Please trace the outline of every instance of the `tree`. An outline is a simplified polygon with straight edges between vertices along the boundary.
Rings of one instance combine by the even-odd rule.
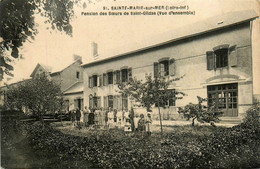
[[[73,5],[79,1],[77,0],[4,0],[0,1],[0,64],[0,82],[3,78],[4,74],[11,76],[13,76],[11,72],[13,70],[13,66],[11,64],[13,60],[19,58],[19,48],[27,41],[33,40],[38,31],[36,25],[35,21],[35,17],[37,14],[42,16],[46,18],[45,23],[49,23],[52,29],[57,29],[57,30],[66,32],[68,35],[72,35],[72,27],[70,23],[74,13],[73,10]]]
[[[62,94],[62,92],[59,85],[55,84],[54,82],[49,80],[46,76],[40,76],[39,78],[33,79],[25,82],[16,87],[10,88],[12,89],[7,90],[6,97],[7,95],[6,104],[11,109],[16,109],[20,110],[23,108],[28,108],[32,113],[38,117],[38,119],[43,120],[42,118],[44,114],[58,112],[61,110],[63,101]]]
[[[174,101],[178,99],[182,99],[185,94],[182,92],[175,90],[169,90],[169,85],[173,83],[172,82],[180,80],[183,77],[170,79],[160,76],[153,78],[151,76],[147,76],[145,81],[139,80],[135,79],[137,78],[130,79],[128,83],[119,83],[118,87],[120,91],[118,92],[129,96],[140,106],[145,107],[148,112],[150,112],[152,107],[152,106],[156,104],[158,108],[159,117],[160,121],[161,133],[163,132],[162,124],[162,120],[161,116],[160,107],[164,107],[165,103],[166,102],[170,99],[173,99]]]
[[[222,112],[217,109],[215,105],[210,106],[208,107],[202,104],[203,102],[207,101],[207,99],[197,96],[198,100],[198,104],[189,103],[189,104],[183,107],[179,107],[178,113],[179,111],[179,113],[184,115],[184,119],[185,118],[188,120],[192,119],[192,126],[196,125],[195,124],[195,120],[196,120],[201,123],[205,123],[203,122],[209,123],[214,126],[214,123],[220,121],[219,116],[223,114],[223,112]]]

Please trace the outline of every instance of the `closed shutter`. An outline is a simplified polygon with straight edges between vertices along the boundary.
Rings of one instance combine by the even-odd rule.
[[[229,47],[229,64],[231,67],[236,66],[237,66],[237,54],[236,45]]]
[[[159,72],[158,68],[159,70],[159,66],[158,62],[154,62],[154,77],[158,77],[158,70]]]
[[[107,80],[106,75],[104,72],[103,77],[103,86],[106,86],[106,78]]]
[[[207,64],[207,70],[213,70],[214,68],[214,55],[213,51],[208,51],[206,52]]]
[[[128,71],[128,81],[132,79],[132,68],[129,68]]]
[[[174,76],[175,74],[175,59],[170,59],[169,62],[169,75]]]
[[[89,77],[89,88],[92,88],[93,86],[92,77]]]

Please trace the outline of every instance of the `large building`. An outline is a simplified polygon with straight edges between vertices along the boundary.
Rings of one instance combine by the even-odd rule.
[[[252,105],[253,101],[252,48],[252,43],[251,36],[253,20],[259,16],[253,11],[241,11],[224,14],[220,16],[213,17],[201,22],[168,32],[161,36],[161,40],[156,42],[152,40],[143,42],[144,45],[139,48],[128,51],[104,58],[96,59],[81,66],[84,68],[84,105],[92,107],[101,107],[106,108],[111,107],[118,110],[129,110],[132,104],[128,97],[119,95],[117,85],[120,82],[126,82],[131,78],[144,79],[148,75],[155,76],[159,73],[169,79],[185,75],[183,79],[174,83],[169,87],[172,89],[177,89],[187,94],[183,99],[175,101],[170,99],[167,104],[167,108],[163,110],[163,119],[178,119],[179,115],[177,111],[178,107],[183,106],[191,102],[197,104],[197,96],[208,98],[208,105],[215,101],[218,108],[224,112],[223,117],[231,118],[242,119],[246,110]],[[156,120],[157,109],[154,107],[153,111],[154,117]]]

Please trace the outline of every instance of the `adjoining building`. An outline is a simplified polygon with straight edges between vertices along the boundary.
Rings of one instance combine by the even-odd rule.
[[[65,106],[67,111],[68,110],[79,108],[79,109],[83,110],[83,91],[82,87],[83,83],[83,70],[82,66],[81,68],[82,60],[81,56],[75,55],[73,57],[73,62],[63,66],[62,62],[58,67],[54,67],[40,63],[37,64],[30,76],[32,78],[36,78],[42,75],[46,75],[48,79],[53,81],[60,86],[64,94]],[[8,90],[7,86],[5,86],[0,89],[1,95],[0,93],[0,98],[4,100],[5,96],[6,90]],[[72,92],[71,94],[70,90],[76,85],[78,87],[80,86],[81,91],[76,93]],[[21,82],[8,85],[11,87],[14,87],[18,84],[23,83],[23,81],[21,81]],[[3,107],[4,101],[0,103]],[[67,95],[69,92],[69,96]]]
[[[215,102],[217,107],[224,112],[223,117],[225,118],[242,119],[246,110],[253,104],[252,43],[251,36],[253,20],[259,16],[253,11],[239,11],[225,14],[207,19],[207,20],[168,32],[160,37],[160,41],[150,40],[140,43],[144,45],[136,49],[112,55],[103,59],[96,59],[91,62],[83,64],[84,88],[84,105],[91,107],[101,107],[106,108],[111,107],[118,110],[129,110],[132,104],[128,97],[120,95],[117,91],[117,84],[121,82],[127,82],[130,78],[145,79],[145,76],[150,75],[154,77],[160,74],[170,79],[184,75],[184,78],[171,85],[172,90],[177,89],[187,94],[183,99],[175,101],[171,98],[165,106],[168,108],[163,109],[163,120],[171,120],[180,118],[176,108],[191,103],[197,103],[197,96],[208,98],[208,104]],[[157,108],[153,107],[153,118],[157,120]]]

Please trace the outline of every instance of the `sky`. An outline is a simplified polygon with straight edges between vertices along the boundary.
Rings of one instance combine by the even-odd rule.
[[[110,54],[125,50],[131,45],[132,48],[139,45],[144,39],[155,38],[160,38],[160,36],[155,36],[182,26],[214,16],[229,12],[252,9],[260,15],[260,0],[254,0],[194,0],[132,0],[130,1],[126,0],[122,1],[118,0],[86,0],[86,8],[79,7],[75,7],[75,16],[72,21],[73,33],[72,37],[60,32],[47,30],[42,17],[36,17],[36,20],[39,25],[38,29],[39,33],[31,43],[28,42],[20,49],[24,59],[17,60],[14,64],[14,77],[9,83],[29,78],[37,63],[43,63],[55,67],[72,62],[74,54],[82,56],[84,64],[92,59],[92,54],[91,43],[95,41],[98,45],[99,58],[105,58]],[[120,6],[126,5],[143,6],[184,6],[188,6],[190,11],[195,11],[195,15],[177,16],[103,16],[85,16],[80,14],[83,12],[103,12],[103,7]],[[258,77],[260,73],[259,67],[260,59],[260,22],[258,18],[253,25],[253,46],[254,78]],[[260,80],[254,81],[254,92],[260,94]],[[82,0],[82,5],[85,0]]]

